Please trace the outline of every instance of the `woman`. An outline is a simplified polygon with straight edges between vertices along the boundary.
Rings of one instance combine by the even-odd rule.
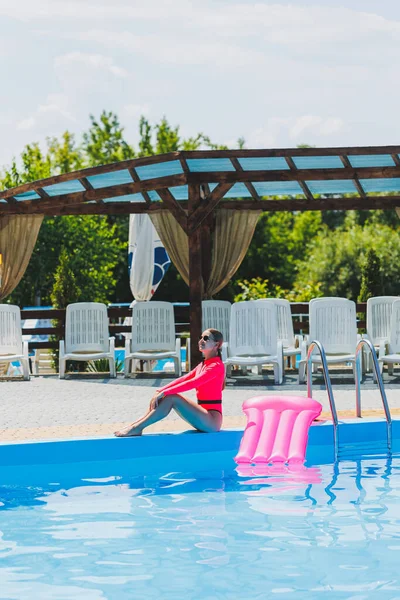
[[[197,367],[187,374],[168,384],[158,390],[151,400],[147,414],[127,427],[114,433],[117,437],[134,436],[140,436],[146,427],[166,417],[170,412],[172,408],[186,421],[199,431],[204,432],[218,432],[222,424],[222,392],[225,380],[225,369],[221,359],[221,348],[223,341],[223,335],[215,329],[208,329],[203,332],[198,344],[200,351],[205,359]],[[181,395],[181,393],[192,389],[196,389],[198,403],[191,400]]]

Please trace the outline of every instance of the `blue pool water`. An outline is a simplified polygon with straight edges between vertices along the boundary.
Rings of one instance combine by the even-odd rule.
[[[237,472],[230,452],[215,453],[212,463],[205,457],[181,456],[175,460],[180,470],[165,469],[162,459],[150,458],[138,469],[134,460],[42,466],[0,467],[0,598],[107,599],[200,599],[329,598],[375,599],[400,597],[400,458],[375,458],[294,469],[286,467],[260,467]]]

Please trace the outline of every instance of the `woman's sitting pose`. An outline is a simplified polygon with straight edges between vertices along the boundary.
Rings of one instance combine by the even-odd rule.
[[[221,348],[223,341],[222,333],[214,329],[208,329],[203,332],[198,344],[204,359],[197,367],[185,375],[159,389],[151,400],[147,414],[125,428],[115,432],[117,437],[134,436],[140,436],[146,427],[166,417],[170,412],[172,408],[186,421],[201,432],[216,432],[220,430],[222,423],[222,392],[225,380],[225,369],[221,359]],[[181,393],[192,389],[196,389],[198,403],[191,400],[181,395]]]

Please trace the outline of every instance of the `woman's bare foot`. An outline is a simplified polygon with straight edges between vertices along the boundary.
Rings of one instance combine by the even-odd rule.
[[[118,431],[115,431],[114,434],[115,436],[120,437],[141,436],[143,431],[133,424],[132,424]]]

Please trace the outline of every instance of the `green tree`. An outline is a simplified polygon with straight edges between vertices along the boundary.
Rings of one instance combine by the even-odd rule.
[[[68,216],[59,221],[59,236],[63,241],[64,246],[70,257],[69,264],[75,275],[77,284],[81,292],[80,301],[86,301],[109,302],[112,298],[116,281],[114,274],[114,270],[118,261],[121,242],[114,237],[115,225],[110,225],[106,217],[98,216]]]
[[[180,149],[180,145],[179,126],[171,127],[166,118],[164,117],[156,127],[156,154],[160,154],[170,152],[177,151]]]
[[[75,139],[74,135],[67,131],[62,134],[61,141],[54,137],[47,140],[48,146],[48,156],[50,161],[52,174],[59,173],[65,173],[77,170],[86,167],[85,160],[82,149],[76,145]]]
[[[60,251],[59,262],[54,275],[54,284],[50,296],[52,306],[57,309],[65,309],[70,304],[79,301],[81,291],[77,285],[75,275],[70,266],[70,255],[64,247]],[[57,372],[59,365],[59,352],[58,347],[51,351],[53,367]],[[53,342],[57,342],[61,339],[59,335],[51,335],[49,339]],[[56,319],[52,321],[54,327],[60,327],[63,321]]]
[[[79,301],[81,296],[81,291],[77,284],[75,275],[70,265],[71,261],[71,257],[66,248],[63,246],[59,258],[59,263],[54,275],[54,282],[50,297],[53,307],[59,309],[64,309],[71,303]]]
[[[276,298],[285,297],[286,293],[283,289],[278,286],[271,285],[268,280],[263,280],[260,276],[249,280],[238,281],[237,284],[242,291],[234,297],[235,302],[254,300],[269,298]]]
[[[103,111],[97,121],[94,116],[90,115],[91,125],[89,131],[83,134],[83,151],[85,155],[87,166],[94,166],[106,164],[129,159],[135,156],[134,150],[124,138],[124,129],[120,124],[118,116],[111,112]]]
[[[366,254],[365,262],[362,266],[361,277],[361,287],[358,299],[359,302],[366,302],[371,297],[377,296],[381,295],[382,285],[381,262],[374,248],[369,248]]]
[[[152,143],[152,127],[148,120],[142,115],[139,122],[139,133],[140,137],[139,144],[139,156],[143,156],[152,155],[155,153]]]
[[[359,297],[362,273],[368,250],[374,249],[382,264],[382,285],[380,294],[389,295],[400,295],[400,248],[399,237],[400,227],[393,229],[387,225],[377,224],[368,224],[363,227],[357,224],[347,228],[339,228],[333,232],[325,228],[312,240],[305,258],[298,265],[298,273],[296,279],[296,286],[315,285],[320,283],[322,295],[346,297],[355,300]]]
[[[235,275],[235,279],[230,289],[235,289],[238,281],[260,277],[263,280],[268,280],[271,285],[280,287],[284,289],[291,289],[296,277],[298,265],[305,253],[308,245],[315,236],[323,227],[321,213],[316,211],[299,213],[285,212],[265,213],[261,215],[247,254]]]

